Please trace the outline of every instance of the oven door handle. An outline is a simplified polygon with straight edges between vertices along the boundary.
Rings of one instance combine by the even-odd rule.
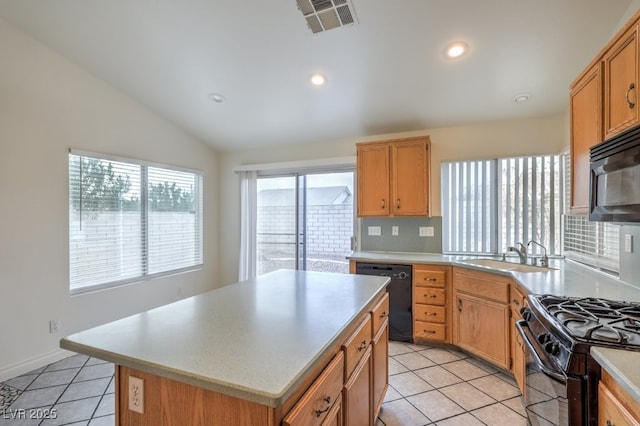
[[[552,367],[548,361],[544,362],[536,346],[532,342],[529,336],[533,337],[529,330],[528,323],[524,320],[518,320],[515,324],[519,332],[523,339],[523,341],[531,354],[534,361],[544,374],[561,383],[566,385],[566,377],[563,373]],[[545,354],[544,358],[547,358]]]

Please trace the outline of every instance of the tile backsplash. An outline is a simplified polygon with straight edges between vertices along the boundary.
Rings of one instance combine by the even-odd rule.
[[[366,251],[416,252],[419,253],[442,253],[442,217],[438,216],[429,218],[404,218],[400,217],[390,218],[369,218],[361,220],[361,250]],[[433,227],[433,236],[419,236],[420,227]],[[380,227],[380,235],[378,236],[368,234],[369,227]],[[398,236],[392,235],[392,230],[395,225],[398,229]]]

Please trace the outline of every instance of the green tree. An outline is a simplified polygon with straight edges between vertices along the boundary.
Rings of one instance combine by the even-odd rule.
[[[72,195],[72,205],[75,210],[80,210],[97,212],[102,211],[133,210],[139,208],[139,199],[133,195],[126,200],[125,196],[131,188],[131,181],[128,174],[116,174],[112,162],[106,163],[97,159],[82,157],[76,157],[80,164],[75,170],[79,169],[79,173],[71,175],[71,189],[76,189],[76,193]]]
[[[194,203],[193,192],[185,191],[174,183],[163,182],[156,185],[150,184],[149,194],[148,192],[149,206],[151,211],[157,211],[161,212],[176,211],[185,212],[194,210]]]

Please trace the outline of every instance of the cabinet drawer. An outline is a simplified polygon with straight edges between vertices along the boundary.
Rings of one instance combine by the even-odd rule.
[[[422,287],[415,287],[414,296],[414,303],[419,304],[428,304],[433,305],[444,306],[445,302],[445,289],[432,288]]]
[[[631,425],[636,426],[640,424],[634,419],[632,415],[601,381],[598,385],[598,410],[599,424],[624,425]]]
[[[375,336],[378,332],[381,326],[389,315],[389,296],[387,292],[380,301],[372,310],[372,336]]]
[[[336,402],[340,403],[341,397],[341,393],[344,381],[344,353],[340,351],[318,377],[285,418],[282,422],[283,426],[314,425],[321,425],[327,416],[331,408]]]
[[[345,354],[345,380],[348,380],[354,369],[364,354],[372,339],[371,328],[371,316],[367,314],[356,330],[342,346]]]
[[[439,323],[445,323],[445,318],[446,310],[444,306],[436,306],[432,305],[416,304],[414,311],[415,319],[421,321],[425,321]]]
[[[459,291],[470,293],[476,296],[482,297],[507,304],[509,304],[509,281],[505,281],[503,277],[486,273],[479,272],[475,273],[463,272],[454,273],[454,288]]]
[[[440,271],[418,268],[414,268],[413,275],[413,281],[416,286],[422,286],[437,287],[444,288],[446,283],[446,274],[444,271]]]
[[[444,341],[446,335],[445,331],[446,329],[444,324],[438,324],[429,322],[421,321],[414,321],[414,336],[419,338]]]

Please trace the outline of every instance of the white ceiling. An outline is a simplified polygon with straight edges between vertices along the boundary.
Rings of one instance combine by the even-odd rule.
[[[429,128],[555,114],[567,109],[569,84],[608,41],[631,1],[625,0],[352,0],[359,24],[313,35],[292,0],[0,0],[0,16],[199,138],[222,151],[282,144],[319,142]],[[442,54],[448,42],[463,40],[471,46],[467,57],[447,61]],[[308,77],[318,70],[329,79],[325,87],[311,87]],[[512,98],[523,91],[532,94],[529,102],[516,104]],[[212,91],[223,94],[227,100],[219,105],[207,98]]]

